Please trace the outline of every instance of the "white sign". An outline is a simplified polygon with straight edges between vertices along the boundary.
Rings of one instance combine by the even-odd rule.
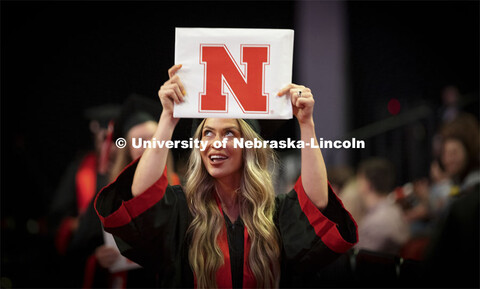
[[[278,91],[292,81],[293,43],[294,30],[280,29],[238,29],[176,28],[175,53],[175,64],[182,64],[182,68],[177,72],[186,90],[185,102],[174,106],[174,117],[189,118],[204,118],[208,117],[229,118],[286,119],[292,118],[292,110],[290,98],[286,96],[277,96]]]

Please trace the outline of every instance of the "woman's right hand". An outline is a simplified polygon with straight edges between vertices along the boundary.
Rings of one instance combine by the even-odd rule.
[[[161,102],[163,107],[162,116],[175,121],[175,123],[179,121],[173,117],[173,113],[174,103],[179,104],[183,102],[186,92],[182,83],[179,77],[176,73],[183,65],[179,64],[171,67],[168,71],[169,76],[169,80],[164,83],[161,87],[158,93]]]
[[[184,87],[176,73],[183,65],[174,65],[169,70],[169,80],[162,85],[158,93],[163,109],[156,131],[152,138],[158,141],[167,141],[171,140],[175,128],[180,118],[174,118],[173,113],[174,103],[180,104],[184,101],[185,91]],[[136,197],[143,193],[157,181],[162,175],[167,161],[168,151],[168,147],[156,148],[149,147],[144,152],[137,166],[131,188],[132,195]]]

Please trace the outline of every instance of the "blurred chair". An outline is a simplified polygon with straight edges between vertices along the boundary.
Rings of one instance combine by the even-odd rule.
[[[395,287],[409,288],[430,287],[424,275],[424,263],[418,260],[401,258],[401,256],[365,250],[352,249],[342,255],[332,263],[317,272],[315,280],[311,285],[312,288],[324,287],[331,288],[397,288]]]
[[[375,252],[361,249],[355,256],[354,271],[355,287],[394,287],[398,285],[398,277],[400,268],[399,264],[400,259],[397,255]]]
[[[427,237],[417,237],[411,239],[401,248],[400,253],[399,252],[401,258],[414,260],[419,261],[423,260],[425,252],[426,249],[429,243],[429,238]]]
[[[343,254],[337,259],[333,262],[327,266],[323,268],[316,274],[318,287],[345,288],[356,287],[354,280],[354,273],[352,269],[351,259],[354,253],[353,248],[347,252]]]
[[[409,259],[400,259],[399,273],[398,280],[398,285],[401,287],[417,287],[415,288],[424,287],[431,287],[425,283],[429,281],[424,278],[424,266],[422,262],[417,260]]]

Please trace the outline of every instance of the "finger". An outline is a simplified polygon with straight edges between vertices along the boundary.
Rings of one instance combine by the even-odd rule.
[[[300,87],[292,89],[291,89],[290,93],[295,100],[295,104],[296,102],[299,98],[305,97],[305,95],[300,93],[302,92],[301,91]]]
[[[302,86],[301,87],[301,93],[302,97],[306,98],[311,97],[313,97],[313,94],[312,94],[310,89],[308,87]]]
[[[159,96],[162,102],[167,100],[174,101],[175,97],[175,93],[172,87],[172,85],[171,83],[167,83],[163,85],[159,91]]]
[[[177,75],[176,75],[172,77],[171,82],[173,82],[177,84],[178,84],[179,87],[181,92],[182,96],[185,96],[186,95],[186,91],[184,87],[182,82],[181,81],[179,76]]]
[[[104,245],[102,245],[98,247],[94,250],[96,251],[100,251],[106,249],[104,248],[108,248],[108,246]]]
[[[107,258],[111,255],[115,253],[115,249],[109,247],[105,247],[100,250],[99,251],[99,257],[106,258]]]
[[[183,94],[180,89],[179,85],[175,83],[173,87],[172,87],[174,90],[176,95],[180,102],[184,102],[184,98]]]
[[[175,74],[182,66],[182,64],[177,64],[179,65],[175,65],[171,67],[168,71],[169,78],[172,78]]]
[[[118,252],[115,248],[109,248],[108,252],[107,250],[107,254],[110,258],[111,256],[115,256],[119,253]]]
[[[174,84],[170,84],[166,86],[166,90],[167,94],[174,102],[178,104],[181,102],[183,102],[183,96],[177,84],[175,82]]]
[[[296,85],[295,87],[290,89],[289,93],[290,93],[292,100],[292,102],[295,106],[296,104],[298,99],[302,97],[305,97],[305,95],[299,91],[302,91],[304,87]]]
[[[313,98],[305,98],[301,97],[303,98],[298,98],[296,102],[295,106],[302,109],[308,107],[312,107],[314,105],[314,101]]]
[[[108,268],[112,266],[113,265],[115,260],[110,258],[108,259],[106,259],[102,262],[104,263],[104,267]]]
[[[293,105],[296,106],[296,105],[298,98],[298,94],[293,93],[293,94],[289,92],[291,96],[291,100]]]
[[[104,252],[102,252],[96,255],[97,259],[106,260],[104,259],[108,258],[109,254]]]
[[[299,95],[299,91],[302,91],[302,97],[303,95],[304,97],[303,93],[306,93],[307,92],[304,86],[300,85],[294,85],[294,86],[290,88],[289,93],[292,95],[297,94],[297,96]]]
[[[115,262],[115,260],[111,259],[113,260],[108,259],[110,260],[106,260],[104,266],[106,268],[110,268]]]
[[[118,256],[117,254],[112,254],[108,256],[108,260],[111,260],[111,262],[115,262],[113,261],[117,260]]]
[[[313,95],[309,92],[305,90],[301,90],[301,94],[300,95],[300,90],[298,90],[293,93],[298,96],[300,98],[313,98]]]
[[[181,91],[181,87],[177,84],[179,83],[173,82],[171,82],[163,86],[167,89],[171,89],[174,90],[174,91],[180,99],[183,99],[183,93]]]
[[[113,260],[112,256],[108,255],[109,256],[104,256],[104,258],[102,258],[102,259],[105,264],[108,264],[112,263],[114,259]]]
[[[167,90],[167,95],[174,103],[179,104],[180,102],[179,98],[178,97],[173,88],[171,88]]]
[[[277,94],[279,96],[285,95],[287,93],[294,87],[295,87],[295,84],[291,83],[292,84],[289,84],[280,90]]]

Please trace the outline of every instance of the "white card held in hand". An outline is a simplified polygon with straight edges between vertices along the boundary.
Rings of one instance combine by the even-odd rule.
[[[175,64],[182,64],[182,68],[177,72],[186,90],[185,102],[174,105],[174,117],[189,118],[204,118],[209,117],[232,118],[278,119],[292,119],[292,108],[289,96],[276,96],[280,89],[292,82],[293,43],[294,31],[282,29],[246,29],[176,28],[175,53]]]
[[[103,231],[104,235],[104,241],[106,246],[109,246],[119,251],[119,256],[114,263],[108,268],[111,273],[113,273],[130,270],[141,268],[141,266],[134,262],[128,259],[121,255],[115,242],[113,235],[107,232]]]

